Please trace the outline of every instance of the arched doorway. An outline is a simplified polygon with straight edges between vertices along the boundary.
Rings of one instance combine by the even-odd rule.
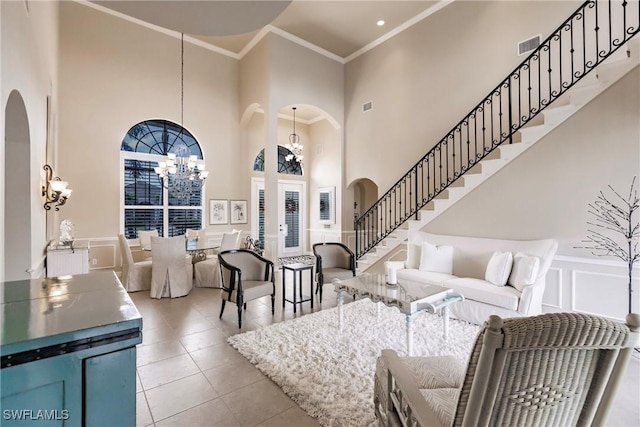
[[[318,107],[304,104],[282,106],[272,118],[272,124],[258,104],[253,104],[243,113],[241,130],[246,166],[251,165],[251,189],[250,204],[252,237],[265,241],[265,252],[280,256],[291,256],[310,252],[312,244],[321,241],[340,241],[342,233],[342,136],[338,122]],[[332,188],[335,195],[335,219],[329,224],[320,221],[319,192],[320,188]],[[269,138],[275,138],[277,150],[271,161],[272,168],[267,172],[264,150],[268,139],[270,143],[274,142]],[[296,158],[288,147],[293,132],[299,136],[303,157]],[[272,133],[267,136],[267,126],[271,126]],[[296,107],[295,122],[292,107]],[[268,196],[270,192],[277,197]]]
[[[378,186],[371,180],[367,178],[361,178],[353,181],[348,187],[346,194],[348,203],[352,206],[351,215],[348,221],[348,225],[350,232],[348,240],[348,244],[350,248],[355,249],[355,236],[353,233],[353,225],[355,220],[369,209],[378,199]]]
[[[30,162],[30,138],[28,118],[23,98],[18,91],[14,90],[10,94],[5,109],[5,169],[4,184],[4,280],[11,281],[31,278],[29,272],[31,266],[31,213],[30,198],[32,194]]]

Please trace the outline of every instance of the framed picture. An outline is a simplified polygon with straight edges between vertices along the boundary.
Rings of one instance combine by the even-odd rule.
[[[230,200],[230,206],[231,224],[243,224],[247,223],[247,200]]]
[[[319,222],[323,224],[331,224],[335,223],[335,187],[325,187],[323,188],[319,188]]]
[[[210,209],[209,214],[210,218],[209,223],[211,225],[224,224],[228,224],[228,201],[225,199],[210,199]]]

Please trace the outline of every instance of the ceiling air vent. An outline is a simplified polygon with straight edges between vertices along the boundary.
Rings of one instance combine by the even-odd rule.
[[[370,101],[363,104],[363,112],[364,112],[368,111],[372,109],[372,102]]]
[[[517,47],[519,56],[526,54],[534,50],[540,46],[541,41],[541,37],[542,36],[538,35],[532,38],[519,42]]]

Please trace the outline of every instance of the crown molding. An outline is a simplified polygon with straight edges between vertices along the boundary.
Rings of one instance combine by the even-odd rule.
[[[364,54],[430,16],[456,0],[440,0],[438,3],[400,25],[346,57],[342,57],[270,24],[264,26],[239,53],[226,50],[186,35],[184,37],[185,41],[208,50],[239,60],[245,56],[269,33],[275,34],[303,47],[307,48],[319,54],[344,65]],[[72,0],[75,2],[94,9],[175,38],[180,39],[181,33],[158,26],[116,11],[85,0]]]
[[[399,34],[445,7],[456,0],[440,0],[438,3],[422,12],[411,19],[396,27],[387,33],[375,40],[371,42],[345,58],[343,63],[347,63],[355,59],[395,36]]]
[[[72,0],[76,3],[92,8],[96,10],[124,20],[180,40],[183,35],[179,32],[167,29],[130,16],[91,2],[84,0]],[[184,41],[203,48],[235,59],[240,59],[239,54],[227,50],[202,41],[185,34],[184,37]]]

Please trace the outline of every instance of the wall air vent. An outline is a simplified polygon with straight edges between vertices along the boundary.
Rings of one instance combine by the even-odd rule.
[[[370,101],[363,104],[363,112],[364,112],[368,111],[372,109],[372,102]]]
[[[518,56],[524,55],[534,50],[541,45],[541,37],[542,36],[538,35],[532,38],[519,42],[517,46]]]

